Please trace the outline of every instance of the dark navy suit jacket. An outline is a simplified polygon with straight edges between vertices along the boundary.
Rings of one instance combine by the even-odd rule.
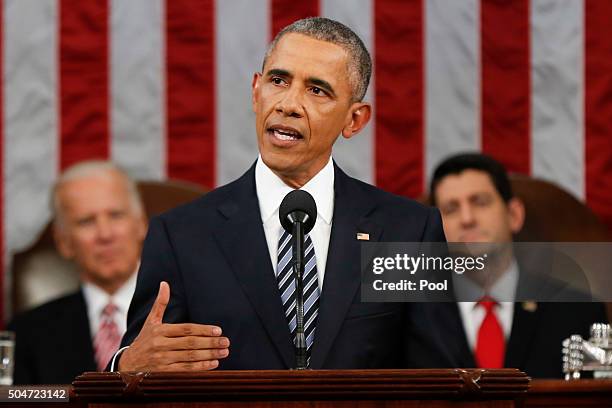
[[[283,310],[265,238],[256,192],[254,166],[239,179],[215,190],[193,202],[170,211],[152,220],[144,246],[136,290],[128,315],[128,328],[121,345],[129,345],[138,334],[156,297],[160,281],[168,281],[171,291],[171,298],[164,317],[165,322],[188,322],[219,325],[231,343],[229,357],[220,361],[220,369],[287,369],[295,366],[294,349]],[[360,298],[360,246],[356,236],[358,232],[368,233],[371,241],[445,241],[439,211],[401,197],[396,196],[351,178],[335,165],[335,198],[333,222],[316,332],[311,357],[311,368],[374,368],[401,367],[405,365],[406,341],[405,332],[408,304],[394,303],[361,303]]]
[[[81,290],[74,293],[49,302],[23,314],[16,317],[9,325],[9,329],[16,332],[16,341],[14,377],[14,384],[68,384],[85,371],[96,371],[97,367],[94,356],[86,304]]]

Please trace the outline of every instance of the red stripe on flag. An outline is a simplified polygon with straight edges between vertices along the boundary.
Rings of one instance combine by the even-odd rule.
[[[4,207],[4,185],[0,190],[0,328],[4,328],[4,309],[5,301],[4,296],[5,258],[6,248],[5,250]],[[0,180],[4,180],[4,166],[3,162],[4,154],[4,101],[3,97],[4,93],[3,86],[4,81],[2,79],[0,82]],[[4,63],[3,59],[4,53],[4,27],[3,4],[0,8],[0,78],[5,78],[4,71]]]
[[[70,1],[62,0],[59,5],[60,9],[59,49],[60,79],[60,165],[62,169],[81,160],[93,158],[107,158],[109,154],[109,126],[108,33],[108,21],[109,13],[107,0]]]
[[[216,126],[215,121],[215,17],[214,0],[173,0],[166,2],[166,46],[167,142],[167,175],[171,178],[194,182],[212,189],[215,185],[215,156],[216,152],[215,141]]]
[[[612,20],[612,2],[599,0],[587,0],[585,4],[585,66],[584,70],[585,80],[585,180],[587,203],[611,229],[612,227],[612,57],[612,37],[610,33],[610,24]]]
[[[319,0],[303,0],[299,1],[291,0],[271,0],[271,25],[271,38],[273,38],[281,29],[297,20],[308,17],[317,16],[319,15]]]
[[[491,155],[502,162],[509,171],[529,174],[531,165],[530,132],[530,84],[529,7],[528,0],[505,1],[493,0],[482,0],[481,5],[481,37],[482,109],[482,151]]]
[[[423,125],[424,109],[423,93],[424,79],[423,60],[424,56],[423,43],[424,22],[422,1],[383,0],[375,2],[375,42],[376,62],[375,66],[376,134],[375,138],[376,184],[385,190],[412,197],[417,197],[423,192],[424,178],[424,158]]]

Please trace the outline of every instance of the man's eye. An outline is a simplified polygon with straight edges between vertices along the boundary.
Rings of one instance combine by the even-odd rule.
[[[312,93],[316,95],[324,95],[326,94],[324,90],[318,87],[312,87],[311,90]]]
[[[76,223],[77,223],[78,226],[85,226],[92,225],[94,222],[94,220],[95,219],[87,217],[89,218],[78,219]]]
[[[271,81],[276,85],[282,85],[284,82],[284,80],[278,77],[273,77]]]
[[[113,211],[110,213],[110,217],[113,219],[115,219],[124,218],[122,217],[126,214],[125,213],[124,211],[115,210],[117,211]]]
[[[488,197],[484,196],[477,196],[473,201],[475,205],[482,207],[489,205],[490,201],[491,201]]]
[[[457,211],[458,206],[450,204],[452,205],[449,205],[441,206],[440,209],[441,212],[446,215],[449,215]]]
[[[443,210],[442,208],[442,213],[446,215],[450,215],[454,213],[457,210],[454,208],[444,208]]]

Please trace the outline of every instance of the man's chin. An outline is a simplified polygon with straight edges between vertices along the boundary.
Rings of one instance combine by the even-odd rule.
[[[486,234],[480,233],[468,233],[459,236],[456,242],[469,243],[491,243],[492,241],[491,237],[487,236]]]
[[[498,244],[486,241],[461,241],[457,242],[449,242],[449,250],[452,254],[466,256],[478,257],[482,256],[496,252]]]
[[[98,268],[88,274],[92,281],[95,281],[106,284],[124,280],[130,277],[134,270],[130,270],[124,265],[120,265],[117,264],[113,265],[104,265],[104,267]]]
[[[270,169],[276,174],[282,177],[289,177],[295,173],[296,165],[290,160],[288,160],[288,154],[276,153],[269,152],[267,153],[262,153],[262,159],[266,166]]]

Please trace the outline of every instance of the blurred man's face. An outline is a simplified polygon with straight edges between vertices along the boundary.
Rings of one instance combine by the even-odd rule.
[[[442,216],[446,237],[449,242],[473,242],[494,243],[511,242],[513,233],[518,232],[522,228],[524,217],[524,210],[521,202],[515,198],[506,203],[496,189],[489,175],[483,171],[473,170],[466,170],[458,174],[452,174],[443,178],[434,191],[435,197]]]
[[[145,216],[137,211],[131,198],[125,181],[119,173],[114,171],[104,171],[64,183],[58,192],[62,216],[56,226],[55,235],[58,248],[63,256],[76,262],[83,280],[94,283],[102,288],[118,289],[135,271],[138,265],[142,243],[145,237],[147,225]]]
[[[347,52],[340,46],[299,34],[291,33],[282,37],[268,58],[262,73],[255,74],[252,86],[252,101],[256,119],[259,150],[265,164],[291,186],[300,187],[320,171],[329,160],[334,142],[341,133],[347,138],[352,137],[366,124],[370,116],[370,106],[364,103],[352,103],[352,91],[348,77]]]

